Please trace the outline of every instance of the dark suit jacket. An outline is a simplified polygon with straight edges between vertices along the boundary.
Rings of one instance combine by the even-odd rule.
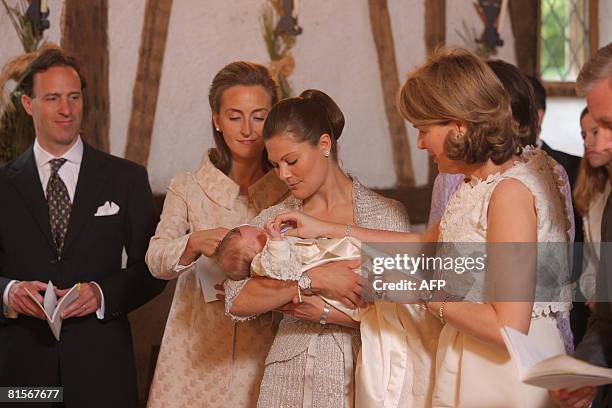
[[[11,280],[53,282],[58,288],[68,288],[79,282],[96,281],[103,290],[105,301],[105,317],[102,322],[94,315],[64,320],[59,343],[55,340],[46,322],[23,315],[15,319],[3,319],[0,323],[0,386],[41,386],[63,385],[66,407],[134,407],[137,399],[135,369],[130,328],[126,314],[151,299],[163,290],[164,282],[152,278],[144,261],[145,253],[157,222],[146,171],[143,167],[101,152],[85,145],[64,248],[62,254],[57,254],[52,243],[47,205],[31,148],[0,170],[0,291]],[[96,209],[107,201],[112,201],[120,207],[118,215],[95,217]],[[128,257],[127,267],[122,269],[122,251],[125,246]]]

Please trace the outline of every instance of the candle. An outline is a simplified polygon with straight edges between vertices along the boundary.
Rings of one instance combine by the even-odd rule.
[[[47,0],[41,0],[40,11],[42,13],[46,13],[48,11]]]

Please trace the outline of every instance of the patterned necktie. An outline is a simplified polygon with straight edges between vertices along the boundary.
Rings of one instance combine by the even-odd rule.
[[[63,158],[50,160],[51,170],[51,174],[47,186],[47,198],[49,210],[50,222],[52,237],[56,247],[58,255],[61,254],[63,247],[68,225],[71,209],[71,204],[69,194],[66,186],[57,173],[61,167],[67,160]]]

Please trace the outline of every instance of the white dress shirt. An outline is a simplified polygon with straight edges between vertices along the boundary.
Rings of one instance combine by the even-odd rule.
[[[42,147],[36,138],[33,148],[34,157],[36,164],[43,191],[46,199],[47,184],[51,175],[51,168],[50,161],[57,158],[63,158],[67,161],[62,165],[58,171],[58,175],[65,185],[67,189],[71,203],[73,203],[83,154],[84,146],[80,136],[79,136],[75,144],[65,153],[61,156],[57,157],[46,151]],[[9,305],[8,295],[12,285],[19,281],[13,280],[6,286],[3,295],[4,315],[9,318],[16,318],[17,314]],[[101,295],[101,304],[96,313],[98,319],[104,319],[105,305],[104,296],[101,287],[95,282],[90,282],[97,286]]]

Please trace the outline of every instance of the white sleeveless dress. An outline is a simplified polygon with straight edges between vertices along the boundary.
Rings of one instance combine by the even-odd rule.
[[[486,343],[459,331],[447,323],[441,331],[436,358],[436,367],[433,403],[434,407],[536,408],[553,406],[545,389],[528,385],[519,381],[517,371],[508,353],[504,348]],[[440,242],[485,243],[487,234],[487,216],[490,198],[495,188],[502,180],[511,178],[521,181],[534,196],[537,216],[537,242],[566,242],[569,222],[562,194],[559,189],[560,181],[553,171],[554,163],[546,153],[532,149],[526,149],[518,162],[504,173],[491,175],[485,180],[472,180],[464,183],[451,199],[440,224]],[[559,302],[534,302],[529,337],[536,339],[541,346],[561,354],[565,353],[564,343],[555,316],[559,313],[567,313],[571,307],[571,288],[564,283],[569,282],[569,268],[567,259],[555,259],[552,266],[549,259],[545,265],[538,255],[538,277],[542,270],[551,271],[564,290],[562,294],[548,298]]]

